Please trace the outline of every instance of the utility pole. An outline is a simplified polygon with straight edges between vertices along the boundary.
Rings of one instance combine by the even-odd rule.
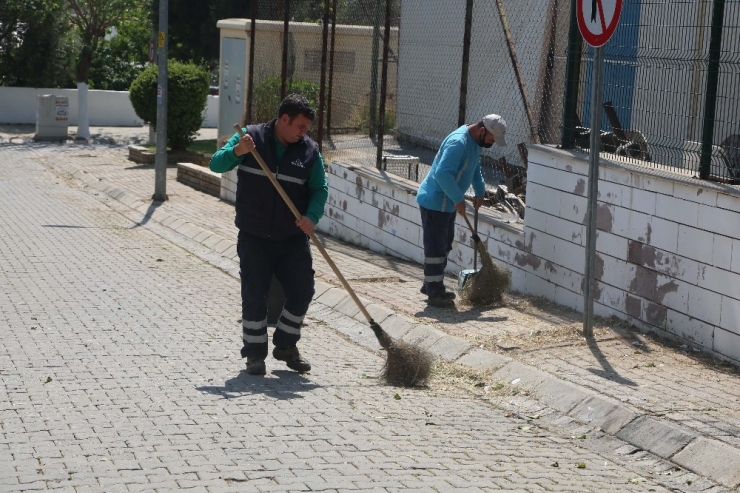
[[[158,62],[157,109],[156,147],[155,166],[155,189],[152,201],[167,201],[166,188],[167,150],[167,107],[168,93],[167,89],[168,69],[168,55],[167,51],[168,33],[168,0],[159,0]]]

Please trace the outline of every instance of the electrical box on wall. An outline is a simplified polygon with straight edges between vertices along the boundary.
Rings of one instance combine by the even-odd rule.
[[[67,96],[59,96],[48,94],[38,96],[37,105],[36,132],[34,140],[66,140],[68,136],[69,112],[69,102]]]
[[[219,136],[230,136],[234,134],[233,125],[240,122],[244,111],[245,103],[246,78],[247,40],[243,39],[227,37],[222,37],[221,42],[220,75],[219,100]]]

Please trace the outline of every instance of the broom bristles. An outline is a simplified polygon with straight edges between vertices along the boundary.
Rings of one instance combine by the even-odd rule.
[[[511,273],[508,271],[494,264],[483,243],[479,241],[474,244],[481,258],[481,269],[467,279],[460,293],[460,298],[462,302],[474,305],[486,305],[500,302],[503,297],[503,293],[509,289],[511,282]]]
[[[381,377],[389,384],[398,385],[405,387],[415,387],[425,385],[429,380],[434,364],[434,356],[429,352],[417,346],[401,341],[394,341],[386,348],[387,354],[386,362],[381,373]]]

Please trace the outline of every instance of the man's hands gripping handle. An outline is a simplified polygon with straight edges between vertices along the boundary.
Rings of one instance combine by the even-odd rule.
[[[244,133],[240,125],[238,123],[233,126],[240,137],[239,145],[234,147],[234,155],[239,156],[251,153],[275,188],[281,196],[296,218],[296,226],[307,234],[312,233],[315,225],[308,217],[301,215],[287,195],[284,190],[268,167],[259,153],[256,149],[253,141],[250,135]]]

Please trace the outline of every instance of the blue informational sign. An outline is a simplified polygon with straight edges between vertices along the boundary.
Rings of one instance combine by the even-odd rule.
[[[163,85],[159,84],[157,86],[157,104],[160,105],[162,104],[162,99],[163,91],[162,86]]]

